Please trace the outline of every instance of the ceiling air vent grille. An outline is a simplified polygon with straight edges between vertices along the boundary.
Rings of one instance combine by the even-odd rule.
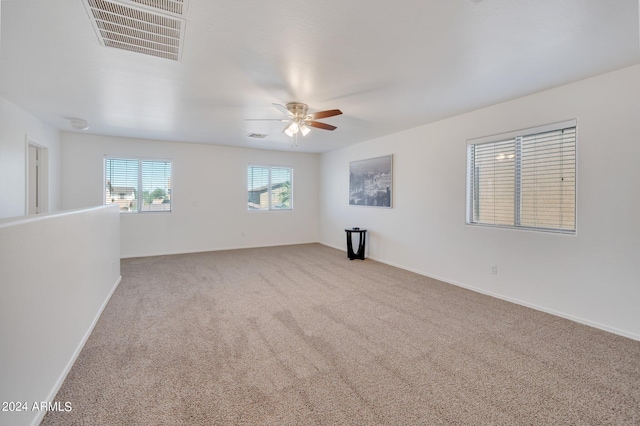
[[[172,13],[177,15],[184,16],[186,11],[186,3],[182,0],[128,0],[131,2],[162,11]]]
[[[249,133],[247,136],[250,138],[262,139],[268,136],[267,134],[255,133]]]
[[[181,57],[182,46],[185,24],[185,20],[171,16],[159,14],[152,11],[122,4],[109,0],[85,0],[86,6],[99,39],[104,46],[121,49],[178,61]],[[151,0],[141,0],[151,4]]]

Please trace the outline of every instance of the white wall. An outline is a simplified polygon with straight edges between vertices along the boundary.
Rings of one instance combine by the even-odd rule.
[[[26,215],[26,140],[27,136],[48,149],[49,173],[49,193],[48,208],[49,212],[59,211],[61,195],[60,182],[60,132],[25,111],[1,96],[0,97],[0,218],[5,218]]]
[[[119,214],[116,206],[107,206],[88,210],[33,216],[15,220],[0,220],[0,348],[0,401],[20,401],[29,403],[26,412],[0,412],[0,425],[34,424],[45,415],[43,411],[33,410],[33,403],[52,401],[118,282],[120,277],[119,244]]]
[[[173,212],[169,214],[121,214],[121,257],[132,257],[247,247],[318,242],[318,168],[319,156],[315,154],[292,153],[197,144],[131,139],[63,133],[63,205],[66,210],[103,204],[103,156],[159,158],[173,160],[172,199]],[[294,170],[293,191],[294,211],[263,212],[247,211],[247,167],[249,163],[293,166]]]
[[[359,226],[370,230],[369,257],[433,277],[574,319],[640,340],[640,221],[637,216],[640,209],[640,65],[614,72],[328,153],[321,156],[320,242],[345,250],[345,227]],[[578,119],[577,236],[470,226],[465,224],[466,140],[473,138],[572,119]],[[348,179],[349,161],[394,154],[394,209],[348,206]],[[498,265],[498,275],[491,275],[491,264]]]

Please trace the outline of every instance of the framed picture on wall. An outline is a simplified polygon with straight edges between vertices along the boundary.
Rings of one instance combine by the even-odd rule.
[[[392,208],[392,171],[393,155],[351,162],[350,163],[349,200],[349,205],[383,207]]]

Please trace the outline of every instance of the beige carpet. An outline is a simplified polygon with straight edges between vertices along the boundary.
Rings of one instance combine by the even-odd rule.
[[[640,424],[640,343],[369,260],[349,261],[343,252],[317,244],[282,247],[228,251],[122,260],[122,280],[55,400],[72,402],[72,412],[48,413],[42,424],[130,425],[251,424],[295,425],[524,424],[571,425]]]

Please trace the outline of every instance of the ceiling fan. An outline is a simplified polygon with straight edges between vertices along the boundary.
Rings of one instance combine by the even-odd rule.
[[[279,121],[289,123],[282,131],[292,138],[301,132],[304,137],[311,131],[310,127],[313,127],[325,130],[334,130],[338,127],[317,121],[316,120],[343,114],[339,109],[327,110],[308,114],[308,108],[307,104],[295,102],[290,102],[285,105],[274,103],[272,104],[287,116],[287,118],[279,119],[246,119],[249,121]]]

